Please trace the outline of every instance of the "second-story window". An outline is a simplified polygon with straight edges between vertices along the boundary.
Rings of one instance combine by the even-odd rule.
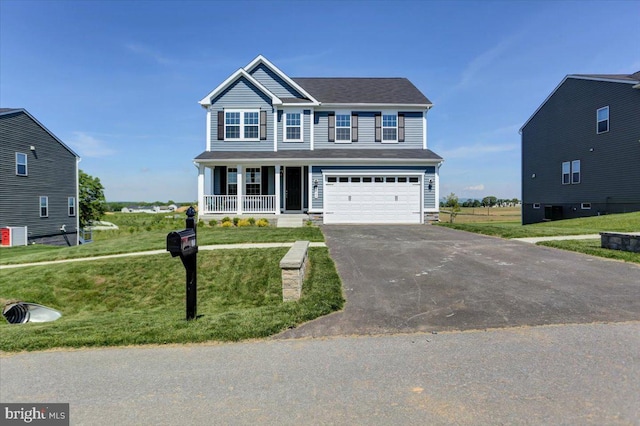
[[[581,176],[579,175],[581,174],[580,167],[580,160],[576,160],[572,161],[572,184],[576,184],[580,183]]]
[[[571,164],[570,162],[563,162],[562,165],[562,183],[563,185],[568,184],[570,184]]]
[[[336,142],[351,142],[351,116],[348,114],[335,114],[335,122]]]
[[[48,217],[48,196],[40,196],[39,199],[40,213],[40,217]]]
[[[607,106],[597,110],[597,134],[608,132],[609,130],[609,106]]]
[[[394,114],[382,114],[382,142],[398,142],[397,135],[397,116]]]
[[[226,110],[224,116],[225,139],[230,140],[259,140],[259,129],[260,123],[259,112],[258,110],[244,111]]]
[[[16,153],[16,175],[23,176],[27,176],[28,174],[27,163],[27,155],[23,153]]]
[[[287,112],[285,115],[285,134],[284,141],[302,141],[302,127],[301,114],[298,112]]]

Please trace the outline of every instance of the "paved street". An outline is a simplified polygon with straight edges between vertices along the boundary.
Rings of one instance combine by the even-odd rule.
[[[160,425],[273,424],[283,425],[316,424],[432,425],[445,424],[567,424],[627,425],[640,424],[640,322],[629,323],[534,327],[470,332],[285,340],[225,344],[62,351],[13,355],[0,358],[0,393],[3,401],[69,402],[73,425]]]

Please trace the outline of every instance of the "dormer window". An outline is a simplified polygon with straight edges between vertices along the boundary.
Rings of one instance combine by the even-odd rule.
[[[597,110],[597,134],[604,133],[609,131],[609,106],[607,106]]]

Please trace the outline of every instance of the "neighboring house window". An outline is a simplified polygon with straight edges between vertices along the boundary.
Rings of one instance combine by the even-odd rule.
[[[533,209],[540,209],[540,203],[533,203]]]
[[[68,216],[75,216],[76,214],[76,206],[75,197],[68,197]]]
[[[608,132],[609,130],[609,106],[607,106],[597,110],[597,134]]]
[[[335,114],[335,122],[336,142],[351,142],[351,114]]]
[[[562,183],[563,185],[568,184],[570,184],[571,162],[563,162],[562,165]]]
[[[397,142],[397,115],[393,114],[382,114],[382,142]]]
[[[592,209],[591,208],[591,203],[581,203],[581,209],[586,210]]]
[[[27,155],[23,153],[16,153],[16,175],[23,176],[27,176],[28,174],[27,163]]]
[[[40,200],[40,204],[39,202],[40,208],[40,217],[48,217],[48,197],[46,196],[40,196],[39,198]]]
[[[571,167],[572,169],[572,184],[576,184],[580,183],[580,160],[574,160]]]
[[[224,116],[224,131],[225,139],[234,140],[259,140],[260,115],[258,110],[252,111],[237,111],[225,111]]]
[[[292,113],[288,111],[285,115],[285,132],[284,141],[302,141],[302,119],[301,121],[302,114],[298,112]]]
[[[246,185],[246,195],[261,195],[261,172],[260,168],[247,168],[245,173]]]
[[[227,171],[227,194],[230,195],[237,195],[237,168],[228,168]]]

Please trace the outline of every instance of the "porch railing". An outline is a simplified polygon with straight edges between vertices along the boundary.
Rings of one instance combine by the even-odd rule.
[[[204,195],[204,213],[238,213],[238,199],[241,198],[242,213],[276,213],[275,200],[275,195],[246,195],[241,197],[234,195]]]

